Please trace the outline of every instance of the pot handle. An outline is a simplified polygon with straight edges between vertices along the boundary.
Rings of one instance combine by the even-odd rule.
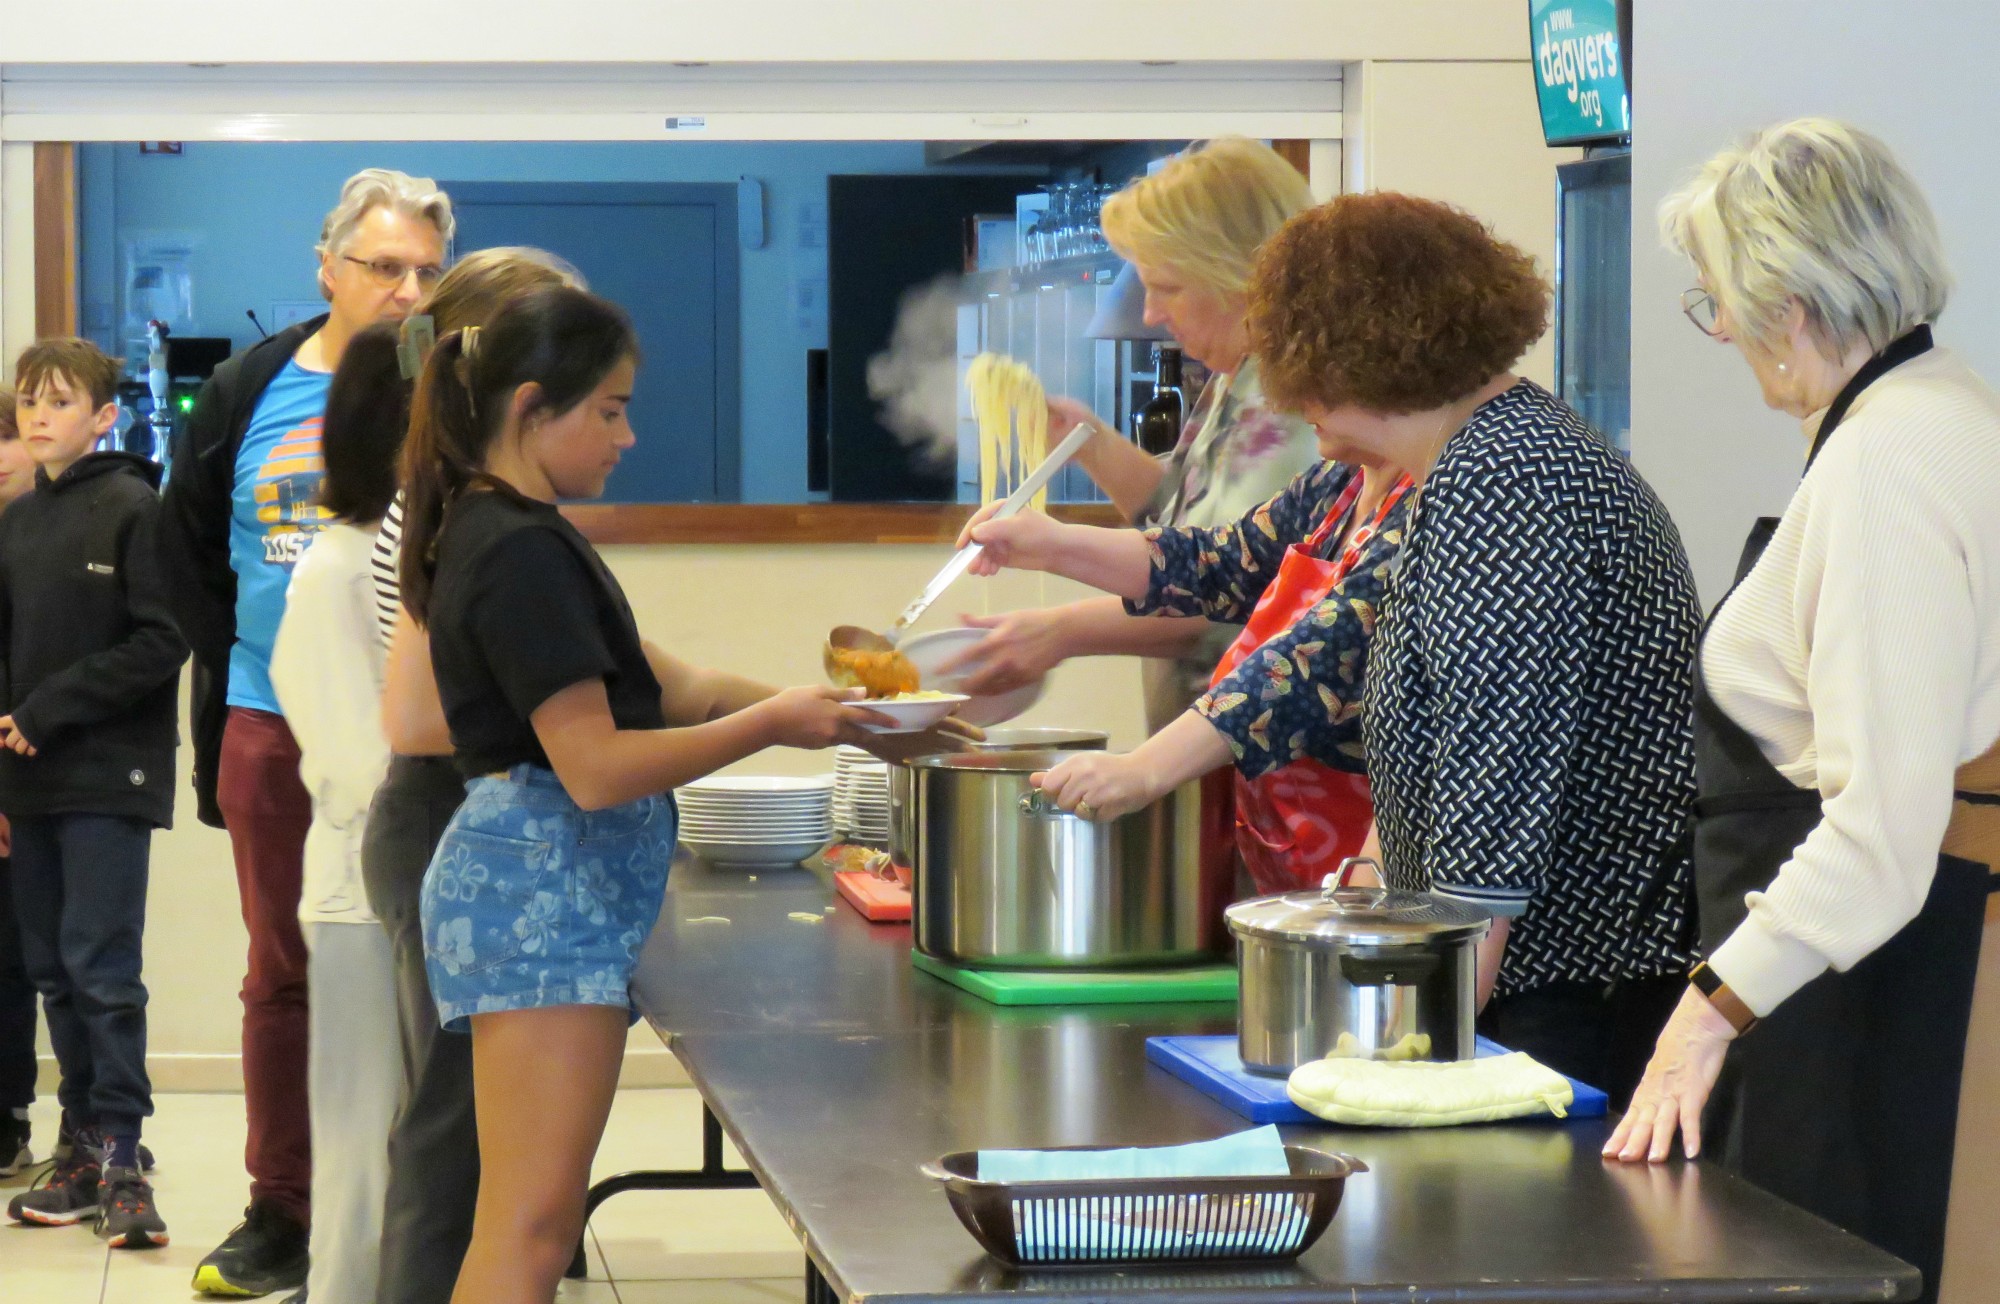
[[[1033,790],[1019,798],[1018,807],[1021,813],[1031,818],[1042,819],[1057,819],[1061,818],[1082,819],[1077,813],[1065,810],[1051,803],[1045,794],[1039,790]]]
[[[1367,987],[1391,986],[1404,987],[1419,985],[1435,973],[1441,961],[1439,954],[1432,952],[1399,957],[1365,957],[1343,952],[1339,957],[1341,975],[1352,985]]]
[[[1371,857],[1348,857],[1342,860],[1336,871],[1327,875],[1323,881],[1322,888],[1323,894],[1329,895],[1335,891],[1347,887],[1352,874],[1357,866],[1366,864],[1374,868],[1378,881],[1384,877],[1383,868],[1379,861]]]

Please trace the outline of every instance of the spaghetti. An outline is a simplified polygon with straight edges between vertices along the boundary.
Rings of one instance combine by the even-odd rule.
[[[981,502],[991,503],[1022,482],[1048,456],[1047,400],[1044,388],[1031,369],[1017,360],[1001,354],[981,353],[968,365],[966,382],[979,432]],[[1044,488],[1031,503],[1036,510],[1045,510],[1047,493]]]

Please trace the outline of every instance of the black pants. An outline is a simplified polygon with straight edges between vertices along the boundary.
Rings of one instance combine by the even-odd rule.
[[[35,1038],[37,994],[25,968],[20,930],[13,904],[9,859],[0,856],[0,1112],[26,1108],[34,1102],[37,1071]],[[12,1155],[0,1155],[0,1161],[10,1160]]]
[[[465,784],[448,759],[396,757],[371,807],[363,848],[363,873],[370,904],[391,939],[407,1082],[406,1101],[389,1136],[389,1170],[381,1247],[380,1304],[448,1304],[470,1238],[480,1178],[470,1036],[443,1033],[427,978],[419,900],[423,876],[438,841],[463,798]]]
[[[1525,1052],[1543,1064],[1578,1081],[1603,1089],[1610,1097],[1613,1112],[1624,1110],[1644,1073],[1661,1029],[1688,985],[1685,975],[1623,980],[1609,985],[1566,983],[1493,998],[1477,1020],[1478,1032],[1508,1049]]]
[[[41,994],[61,1077],[58,1097],[65,1112],[112,1135],[138,1135],[141,1120],[152,1113],[151,1089],[145,1066],[147,993],[140,975],[152,825],[134,818],[84,814],[14,817],[12,883],[27,972]]]

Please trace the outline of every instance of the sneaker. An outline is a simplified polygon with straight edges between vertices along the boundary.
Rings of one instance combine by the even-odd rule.
[[[309,1262],[307,1228],[268,1201],[254,1201],[246,1211],[245,1220],[199,1265],[193,1279],[193,1289],[204,1294],[234,1297],[253,1297],[304,1286]]]
[[[67,1160],[74,1151],[74,1138],[64,1114],[50,1158],[58,1162]],[[137,1149],[142,1174],[151,1174],[156,1166],[154,1154],[142,1142]],[[0,1176],[10,1175],[7,1169],[0,1168]]]
[[[29,1120],[15,1116],[11,1110],[0,1110],[0,1177],[12,1177],[34,1165],[34,1159],[30,1148],[31,1130]]]
[[[96,1234],[114,1248],[144,1248],[167,1245],[169,1241],[166,1226],[157,1209],[152,1188],[137,1169],[110,1166],[103,1171],[95,1227]]]
[[[96,1213],[100,1181],[100,1165],[93,1145],[75,1147],[69,1158],[56,1162],[40,1185],[14,1198],[7,1207],[10,1218],[22,1224],[53,1226],[75,1225]]]

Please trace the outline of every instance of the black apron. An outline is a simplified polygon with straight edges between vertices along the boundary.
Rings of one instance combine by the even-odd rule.
[[[1991,874],[1983,864],[1943,855],[1919,917],[1846,973],[1829,971],[1814,979],[1731,1047],[1707,1110],[1703,1129],[1712,1155],[1747,1179],[1910,1262],[1924,1273],[1924,1301],[1935,1300],[1942,1259],[1963,1058]],[[1694,860],[1704,953],[1711,954],[1746,919],[1745,893],[1765,889],[1822,817],[1819,793],[1790,784],[1765,758],[1753,738],[1724,713],[1706,690],[1696,657],[1695,737],[1698,789]],[[1870,360],[1830,405],[1810,454],[1816,456],[1862,390],[1885,372],[1931,348],[1930,329],[1922,326]],[[1753,568],[1776,529],[1777,518],[1763,518],[1753,530],[1739,563],[1737,583]]]

